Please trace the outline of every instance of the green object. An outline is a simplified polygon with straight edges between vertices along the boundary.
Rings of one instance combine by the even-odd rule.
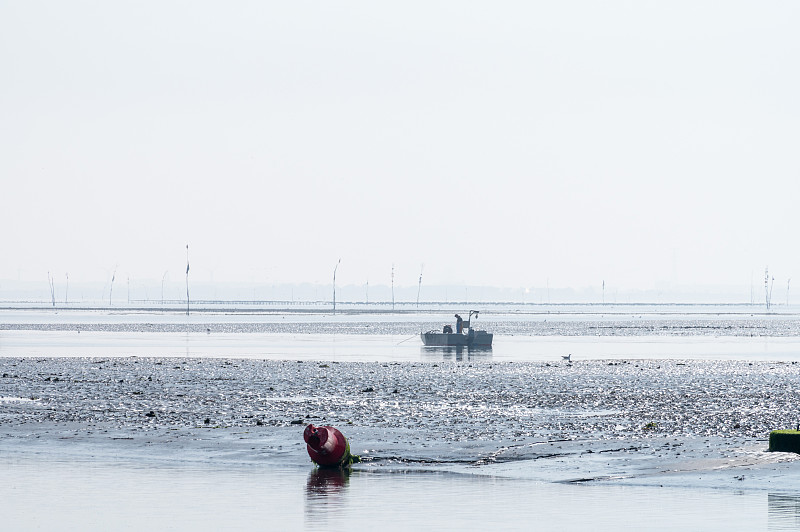
[[[324,468],[348,468],[352,464],[361,462],[360,456],[351,454],[350,451],[349,441],[345,438],[346,447],[341,459],[336,464],[330,465],[315,464],[319,467]]]
[[[770,433],[769,444],[769,451],[788,452],[792,452],[800,454],[800,431],[796,430],[775,430]]]
[[[353,455],[351,455],[350,450],[349,441],[345,440],[346,444],[346,448],[342,459],[339,463],[339,467],[349,467],[352,463],[356,463],[360,462],[360,457]]]

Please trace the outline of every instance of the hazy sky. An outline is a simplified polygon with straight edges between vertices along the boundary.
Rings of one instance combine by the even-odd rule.
[[[182,278],[187,242],[195,280],[328,283],[340,256],[337,284],[388,284],[394,262],[397,284],[416,285],[422,263],[426,283],[464,283],[503,286],[610,286],[647,289],[662,284],[761,284],[767,264],[778,282],[800,274],[800,184],[800,2],[715,1],[417,2],[174,2],[0,1],[0,279],[45,279],[48,271],[77,280],[106,280],[111,271],[137,278]]]

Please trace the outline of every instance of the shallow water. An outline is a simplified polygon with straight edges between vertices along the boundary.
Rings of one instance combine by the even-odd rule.
[[[688,307],[681,306],[603,307],[583,307],[588,312],[578,313],[579,308],[553,306],[535,312],[527,307],[484,313],[473,325],[496,333],[491,351],[425,348],[418,335],[452,321],[452,314],[441,312],[393,314],[372,311],[347,314],[267,312],[242,312],[238,309],[197,313],[188,316],[176,312],[117,310],[40,310],[0,309],[0,357],[29,356],[61,357],[65,356],[216,357],[280,360],[374,361],[466,360],[523,361],[556,361],[571,353],[573,360],[630,359],[800,360],[800,316],[792,312],[777,314],[757,314],[748,306]]]
[[[0,357],[38,356],[51,357],[102,357],[106,356],[236,358],[275,360],[310,360],[371,362],[453,360],[489,361],[560,361],[562,356],[572,354],[572,360],[657,359],[771,360],[800,361],[800,337],[635,336],[603,337],[579,336],[566,337],[496,336],[491,350],[472,350],[452,348],[432,348],[423,346],[418,335],[403,336],[379,334],[319,334],[237,333],[94,331],[36,331],[0,330]]]
[[[482,530],[492,527],[507,530],[765,530],[791,530],[800,522],[800,498],[791,495],[717,490],[619,486],[562,485],[483,476],[446,473],[354,471],[350,476],[307,468],[218,467],[213,465],[171,467],[91,460],[5,459],[0,470],[0,509],[5,529],[112,530],[253,530],[364,530],[376,527],[387,530],[411,529]]]
[[[8,529],[370,529],[429,529],[668,530],[795,529],[800,522],[800,493],[791,483],[800,479],[797,463],[764,451],[769,428],[793,425],[800,386],[800,329],[796,316],[749,316],[746,310],[724,315],[656,311],[646,314],[502,315],[481,323],[498,334],[490,352],[422,347],[418,331],[436,327],[447,315],[202,314],[186,316],[158,313],[0,311],[0,516]],[[323,475],[308,466],[297,421],[339,424],[366,460],[347,477]]]

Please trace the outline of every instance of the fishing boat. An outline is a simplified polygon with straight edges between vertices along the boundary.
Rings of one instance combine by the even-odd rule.
[[[469,312],[469,317],[465,321],[456,313],[456,329],[454,333],[452,326],[448,325],[444,326],[441,332],[437,331],[430,331],[421,333],[421,337],[422,341],[425,346],[451,346],[474,347],[489,348],[492,344],[493,334],[482,330],[476,330],[471,327],[471,321],[473,317],[478,318],[478,311],[473,311]]]

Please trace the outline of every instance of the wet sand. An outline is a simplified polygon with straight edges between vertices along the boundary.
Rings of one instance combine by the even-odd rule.
[[[41,456],[121,458],[156,464],[195,463],[309,468],[301,433],[305,423],[332,424],[342,429],[364,461],[355,468],[364,471],[441,471],[562,483],[671,485],[794,492],[800,478],[798,455],[766,452],[769,430],[797,426],[800,400],[800,365],[791,362],[666,360],[598,360],[563,362],[432,361],[371,363],[177,358],[4,358],[0,359],[0,452],[7,456]]]

